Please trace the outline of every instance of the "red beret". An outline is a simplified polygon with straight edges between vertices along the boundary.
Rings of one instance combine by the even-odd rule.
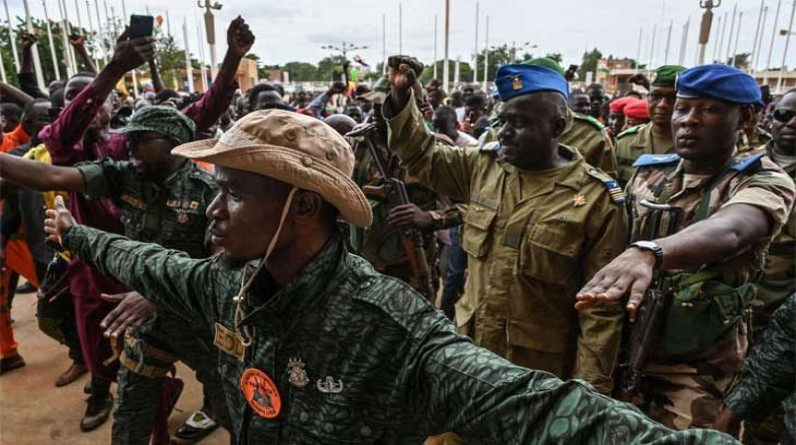
[[[610,112],[618,112],[622,113],[627,104],[631,101],[636,99],[630,96],[626,96],[614,100],[610,103],[609,108],[610,106]]]
[[[626,117],[635,119],[640,120],[649,120],[650,118],[647,100],[634,99],[626,104],[623,111]]]

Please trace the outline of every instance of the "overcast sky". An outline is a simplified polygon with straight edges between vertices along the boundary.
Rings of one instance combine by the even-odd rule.
[[[477,47],[483,49],[486,37],[486,16],[489,15],[489,45],[529,43],[538,47],[529,51],[536,55],[552,52],[562,52],[566,63],[579,63],[584,49],[598,47],[606,56],[637,58],[639,33],[642,27],[641,62],[650,62],[653,29],[656,29],[652,65],[663,65],[669,24],[673,22],[668,63],[679,62],[684,23],[691,18],[685,54],[685,65],[695,64],[698,29],[702,11],[697,0],[463,0],[451,0],[450,31],[450,58],[470,59],[475,47],[476,2],[480,5]],[[358,52],[367,62],[375,64],[382,59],[382,15],[386,14],[386,51],[388,55],[399,52],[399,2],[379,0],[220,0],[224,8],[215,15],[219,60],[223,54],[226,28],[230,20],[240,13],[254,30],[256,41],[253,51],[266,63],[273,64],[297,60],[315,62],[331,53],[320,48],[326,44],[340,45],[345,41],[369,47]],[[437,55],[442,60],[444,44],[444,0],[405,0],[401,2],[403,14],[402,51],[430,62],[434,55],[434,15],[437,14],[438,32]],[[197,26],[203,14],[195,0],[126,0],[127,14],[146,13],[147,5],[152,15],[170,16],[172,32],[181,43],[183,18],[188,20],[190,51],[197,55]],[[761,0],[723,0],[721,7],[715,10],[713,33],[706,52],[708,61],[715,52],[714,46],[719,37],[718,18],[728,16],[722,53],[726,56],[730,48],[727,44],[734,6],[743,14],[737,52],[752,52]],[[104,1],[121,17],[123,0],[64,0],[72,21],[76,21],[76,1],[83,24],[87,25],[86,5],[88,1],[95,27],[94,1],[98,1],[104,17]],[[777,0],[764,0],[768,8],[760,62],[762,67],[768,55]],[[780,66],[785,44],[785,37],[776,36],[771,66]],[[793,2],[784,0],[776,29],[787,28]],[[12,15],[23,15],[22,0],[6,0]],[[42,0],[29,0],[33,16],[43,16]],[[51,18],[58,18],[58,0],[45,0]],[[796,66],[796,39],[787,58],[787,65]]]

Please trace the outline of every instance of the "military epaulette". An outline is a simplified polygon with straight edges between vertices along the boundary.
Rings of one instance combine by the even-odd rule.
[[[743,172],[749,168],[757,163],[766,153],[759,153],[754,155],[749,156],[736,160],[734,164],[730,168],[739,172]]]
[[[659,165],[663,165],[677,162],[681,159],[678,154],[644,154],[637,159],[632,166],[636,168],[646,167],[650,166]]]
[[[636,134],[640,132],[641,126],[637,125],[619,133],[617,136],[617,139],[623,138],[623,137]]]
[[[588,168],[587,173],[602,183],[609,193],[614,204],[618,205],[624,205],[626,201],[626,196],[622,188],[618,182],[603,172],[593,168]]]
[[[599,130],[602,130],[606,126],[598,120],[591,116],[587,115],[582,115],[577,113],[573,113],[573,117],[577,120],[581,120],[587,122]]]
[[[492,141],[488,142],[484,141],[479,145],[478,150],[481,152],[496,152],[500,150],[501,146],[499,142],[497,141]]]

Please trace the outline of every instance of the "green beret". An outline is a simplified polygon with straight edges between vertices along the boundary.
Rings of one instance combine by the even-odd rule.
[[[114,133],[127,134],[138,132],[153,132],[170,139],[174,140],[177,144],[182,144],[193,141],[195,136],[196,128],[194,121],[184,115],[181,111],[171,107],[159,106],[150,106],[141,109],[133,115],[128,124],[124,127],[114,131]]]
[[[565,70],[555,61],[547,57],[541,57],[522,62],[520,64],[528,65],[532,65],[545,67],[553,70],[557,72],[563,76],[565,74]]]
[[[661,86],[674,87],[678,74],[687,69],[686,67],[679,65],[662,65],[655,72],[651,84],[653,86]]]

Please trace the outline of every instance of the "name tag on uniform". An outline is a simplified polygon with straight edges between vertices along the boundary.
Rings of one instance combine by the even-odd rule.
[[[242,338],[239,334],[225,327],[219,323],[215,323],[215,332],[214,345],[219,349],[225,353],[236,358],[238,361],[243,362],[245,355],[245,349]]]

